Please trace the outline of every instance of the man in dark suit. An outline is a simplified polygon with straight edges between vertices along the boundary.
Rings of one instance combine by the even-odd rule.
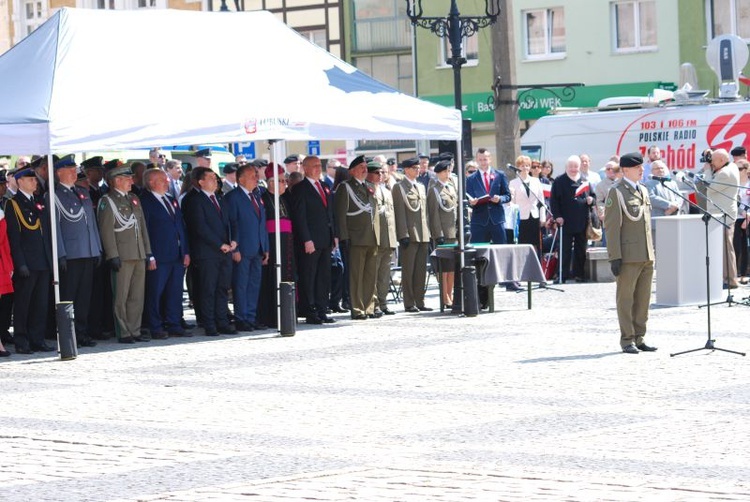
[[[75,329],[78,346],[91,347],[97,345],[92,339],[89,327],[89,315],[91,303],[91,292],[94,281],[94,270],[101,260],[102,249],[96,217],[88,191],[75,186],[77,175],[77,167],[73,154],[59,160],[54,166],[59,181],[55,186],[55,201],[50,205],[49,192],[45,195],[45,201],[48,207],[56,209],[57,243],[60,278],[60,300],[73,302],[75,313]]]
[[[30,354],[36,351],[47,352],[56,350],[46,344],[44,338],[51,280],[52,256],[48,213],[41,198],[37,198],[34,194],[37,188],[37,179],[33,169],[24,167],[14,174],[19,190],[6,207],[8,213],[6,217],[8,235],[14,266],[13,282],[15,299],[14,318],[14,338],[17,354]]]
[[[587,244],[586,231],[589,215],[589,207],[595,203],[588,181],[583,180],[580,170],[581,159],[576,155],[572,155],[567,159],[565,172],[556,178],[552,186],[550,198],[550,208],[556,224],[563,228],[563,238],[561,244],[563,282],[569,279],[571,272],[576,282],[584,282],[584,269]],[[573,262],[571,271],[571,253],[574,253]]]
[[[262,265],[268,264],[269,248],[268,232],[266,228],[266,212],[257,189],[258,181],[257,168],[247,163],[237,169],[237,178],[238,186],[227,193],[224,198],[225,216],[229,223],[232,238],[238,245],[232,256],[234,262],[232,276],[232,288],[234,303],[235,327],[240,331],[250,331],[267,328],[256,322],[256,316],[261,279]]]
[[[292,191],[293,205],[292,215],[295,238],[298,247],[300,310],[309,324],[318,324],[335,322],[326,313],[329,298],[331,281],[331,252],[334,246],[333,202],[329,191],[319,182],[322,166],[320,159],[316,156],[307,156],[302,163],[306,178],[299,182]]]
[[[503,205],[510,201],[510,195],[507,178],[503,173],[491,167],[491,155],[486,149],[480,148],[477,153],[478,170],[466,179],[466,192],[469,197],[469,203],[472,208],[471,223],[471,243],[490,242],[494,244],[506,244],[504,225],[505,219]]]
[[[207,336],[216,336],[220,333],[227,334],[237,334],[236,329],[229,323],[228,310],[228,290],[231,284],[231,272],[232,268],[231,255],[238,245],[230,239],[228,225],[223,216],[223,209],[216,197],[215,193],[218,187],[218,177],[209,167],[199,167],[194,169],[193,175],[198,188],[183,199],[183,209],[193,263],[196,268],[198,284],[193,286],[200,290],[199,306],[200,318]]]
[[[190,263],[187,236],[182,214],[178,202],[168,193],[169,185],[167,174],[159,168],[151,168],[144,173],[144,184],[146,188],[142,193],[141,200],[154,259],[150,262],[146,273],[145,314],[145,323],[153,339],[163,339],[168,337],[191,336],[181,326],[183,281],[185,269]]]

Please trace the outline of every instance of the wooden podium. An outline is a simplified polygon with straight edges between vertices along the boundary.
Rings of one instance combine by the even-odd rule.
[[[705,224],[700,215],[679,215],[652,218],[655,227],[656,279],[656,304],[667,306],[706,305],[706,271],[705,267],[706,249]],[[709,272],[711,295],[710,302],[722,301],[725,293],[722,289],[723,234],[721,225],[713,220],[709,220],[708,233],[709,260],[710,264]]]

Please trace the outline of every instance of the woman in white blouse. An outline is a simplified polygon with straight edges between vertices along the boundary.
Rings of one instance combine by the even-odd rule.
[[[539,179],[530,175],[531,159],[527,156],[522,155],[516,159],[515,164],[519,171],[517,177],[510,181],[509,188],[512,195],[512,201],[518,206],[520,213],[520,219],[518,239],[518,244],[530,244],[537,250],[537,254],[541,257],[541,228],[546,220],[546,212],[544,208],[544,193]]]

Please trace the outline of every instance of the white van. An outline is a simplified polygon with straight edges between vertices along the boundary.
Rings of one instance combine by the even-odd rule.
[[[735,146],[743,145],[750,151],[750,101],[733,101],[728,102],[691,104],[670,104],[647,108],[607,111],[595,110],[564,113],[542,117],[528,129],[521,139],[522,152],[534,159],[552,161],[555,167],[555,174],[561,173],[566,159],[571,155],[586,153],[590,155],[593,169],[598,170],[613,156],[639,150],[645,157],[647,149],[652,145],[658,146],[670,170],[692,172],[703,167],[699,159],[704,148],[724,148],[728,151]]]

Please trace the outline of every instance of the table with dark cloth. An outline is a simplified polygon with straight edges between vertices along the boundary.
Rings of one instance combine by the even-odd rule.
[[[545,283],[546,280],[536,252],[533,246],[527,244],[509,245],[486,245],[478,244],[473,247],[476,252],[475,266],[477,267],[477,274],[478,284],[487,286],[491,288],[498,283],[514,281],[521,282],[527,282],[528,302],[528,309],[532,308],[532,282]],[[456,247],[438,247],[433,253],[440,270],[453,270],[455,266],[454,258],[456,253]],[[490,312],[494,311],[493,291],[490,291]]]

